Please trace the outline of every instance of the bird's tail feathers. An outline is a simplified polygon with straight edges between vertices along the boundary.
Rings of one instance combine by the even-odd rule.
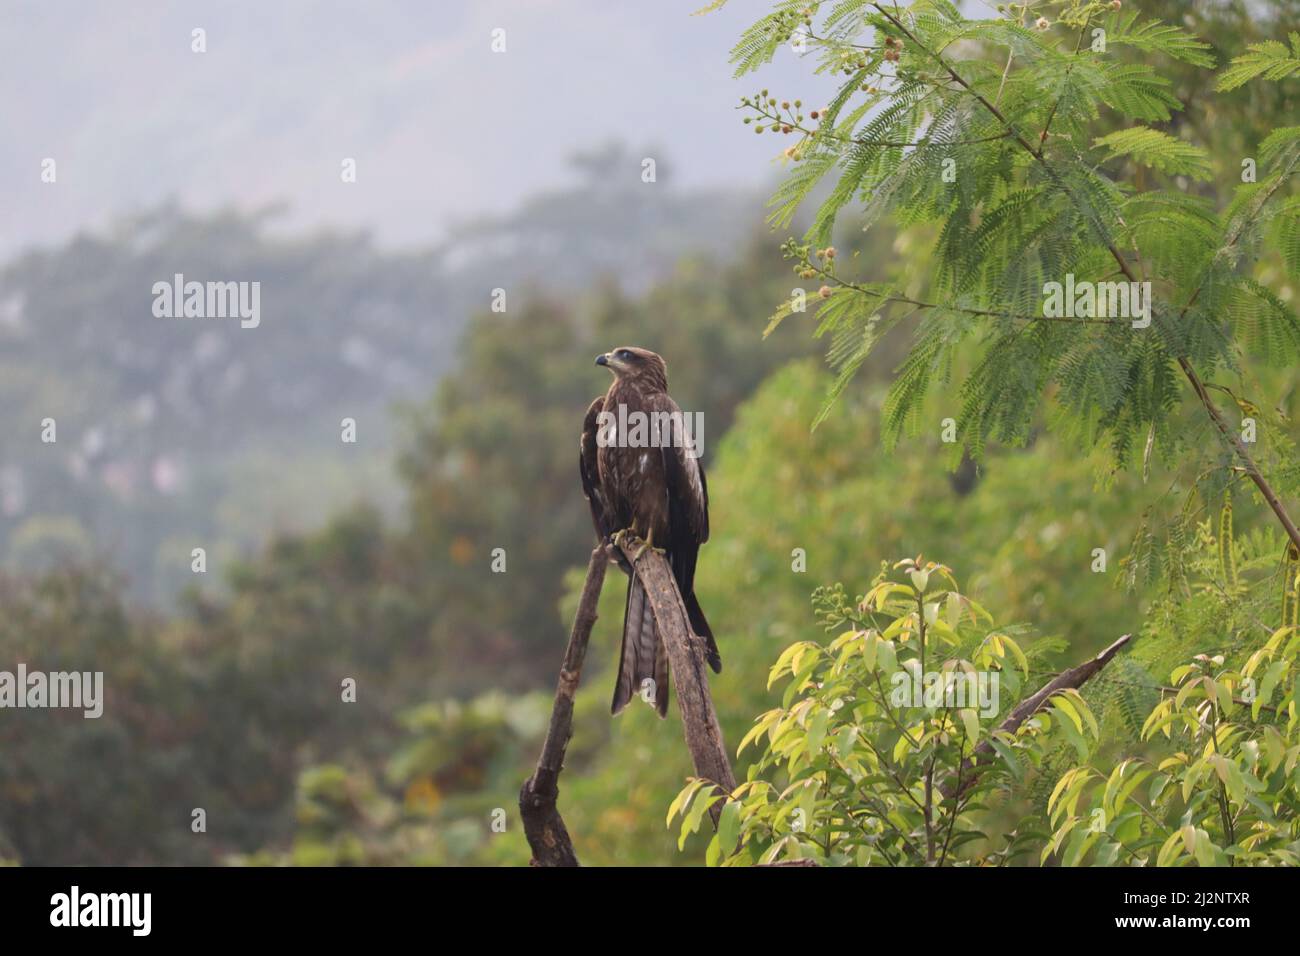
[[[634,573],[629,580],[618,676],[611,705],[611,713],[618,714],[642,688],[642,683],[648,679],[653,681],[653,704],[661,717],[667,716],[669,676],[666,651],[657,633],[651,605],[639,578]]]
[[[712,632],[695,595],[693,589],[683,598],[686,608],[692,631],[706,642],[706,657],[711,668],[716,673],[721,673],[722,665],[719,651]]]

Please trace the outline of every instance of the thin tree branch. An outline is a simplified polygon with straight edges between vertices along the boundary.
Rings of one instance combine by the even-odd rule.
[[[999,725],[995,732],[1014,734],[1024,722],[1046,706],[1051,697],[1059,691],[1066,689],[1078,689],[1107,665],[1132,639],[1132,634],[1126,634],[1114,642],[1092,659],[1060,673],[1034,694],[1022,701]],[[987,762],[995,753],[990,736],[979,743],[973,750],[970,758],[961,763],[961,770],[974,769]],[[978,780],[978,772],[963,778],[959,770],[959,784],[950,791],[946,784],[939,789],[945,798],[958,797]]]
[[[533,854],[531,865],[550,867],[579,865],[571,840],[557,807],[558,779],[562,769],[568,742],[572,735],[572,719],[575,697],[591,631],[597,618],[597,606],[610,556],[603,545],[592,551],[585,581],[559,677],[551,719],[536,770],[521,788],[519,803],[525,834]]]

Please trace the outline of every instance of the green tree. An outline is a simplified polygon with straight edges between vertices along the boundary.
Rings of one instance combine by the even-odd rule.
[[[741,101],[755,129],[789,136],[792,172],[775,197],[774,223],[784,226],[821,180],[834,181],[806,236],[785,246],[797,272],[823,282],[818,334],[831,337],[830,363],[838,375],[819,421],[879,341],[895,329],[912,328],[912,344],[883,409],[888,440],[919,433],[921,398],[933,388],[951,389],[958,445],[978,460],[991,440],[1021,445],[1030,437],[1042,400],[1061,412],[1052,419],[1085,447],[1106,446],[1116,467],[1159,457],[1172,464],[1193,461],[1191,481],[1222,481],[1244,474],[1296,547],[1300,536],[1282,498],[1299,487],[1282,420],[1261,411],[1256,434],[1244,439],[1238,419],[1263,406],[1213,382],[1217,374],[1237,375],[1252,386],[1251,365],[1295,362],[1300,328],[1282,285],[1300,277],[1300,198],[1292,195],[1300,157],[1300,127],[1282,126],[1260,137],[1232,175],[1240,182],[1223,210],[1189,187],[1216,174],[1207,148],[1166,129],[1182,105],[1154,63],[1177,62],[1207,74],[1216,63],[1208,44],[1183,29],[1098,0],[1012,4],[990,19],[968,18],[947,0],[921,0],[908,6],[851,0],[822,12],[826,4],[783,2],[746,32],[733,54],[740,74],[758,68],[798,35],[819,52],[821,68],[843,78],[837,96],[816,110],[764,90]],[[885,218],[933,241],[933,252],[886,282],[857,281],[830,245],[833,227],[861,199],[856,220],[866,228]],[[1296,50],[1271,40],[1242,53],[1218,76],[1219,90],[1288,77]],[[1059,310],[1049,288],[1070,287],[1074,281],[1146,298],[1128,311],[1073,299]],[[1223,451],[1202,457],[1188,436],[1185,398],[1209,426]],[[1277,243],[1281,269],[1271,285],[1255,278],[1248,264],[1269,237]],[[1224,411],[1222,393],[1239,407]]]
[[[1203,521],[1186,544],[1188,574],[1151,610],[1134,656],[1156,677],[1134,690],[1133,675],[1102,676],[1099,703],[1121,716],[1129,732],[1115,735],[1121,743],[1068,766],[1059,776],[1048,802],[1053,834],[1041,855],[1078,863],[1154,865],[1296,865],[1300,835],[1300,734],[1297,664],[1300,659],[1296,595],[1300,557],[1292,550],[1280,562],[1281,535],[1270,527],[1240,537],[1234,533],[1231,502],[1227,502],[1215,521]],[[1187,635],[1194,635],[1197,643],[1189,649]]]
[[[669,820],[681,813],[681,840],[698,829],[708,806],[727,800],[706,854],[710,863],[747,864],[804,858],[831,865],[945,865],[961,862],[996,865],[1015,859],[1042,839],[1031,814],[991,835],[990,821],[998,808],[1019,803],[1017,795],[1057,741],[1073,742],[1086,753],[1084,737],[1098,726],[1076,689],[1061,690],[1014,730],[1001,729],[1001,722],[1019,702],[1030,659],[1008,629],[998,627],[983,606],[959,592],[950,568],[907,558],[880,572],[871,588],[850,601],[842,585],[820,590],[813,599],[826,630],[841,632],[826,645],[804,640],[788,646],[771,668],[768,685],[789,677],[780,705],[759,716],[739,746],[757,745],[759,752],[744,781],[729,795],[716,792],[707,781],[692,780],[669,809]]]

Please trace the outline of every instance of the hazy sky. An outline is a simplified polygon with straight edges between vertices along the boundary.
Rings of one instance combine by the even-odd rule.
[[[4,0],[0,42],[0,257],[30,242],[46,244],[171,197],[198,209],[289,200],[293,225],[371,229],[384,245],[436,241],[457,218],[506,210],[529,194],[564,181],[568,154],[618,138],[659,160],[661,179],[680,187],[760,185],[772,175],[777,140],[755,137],[734,108],[740,96],[763,84],[780,95],[813,101],[829,87],[788,49],[759,77],[733,80],[727,54],[743,27],[769,7],[765,0],[732,0],[719,13],[691,16],[706,0],[502,0],[498,2],[237,0],[109,3]],[[357,159],[357,183],[340,182],[343,158]],[[56,160],[57,184],[41,183],[42,160]],[[192,29],[205,29],[207,53],[191,52]],[[492,53],[492,30],[505,29],[506,53]]]

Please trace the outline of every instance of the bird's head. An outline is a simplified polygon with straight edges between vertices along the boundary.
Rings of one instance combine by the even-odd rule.
[[[631,380],[667,390],[666,364],[660,355],[646,349],[635,347],[619,347],[596,357],[595,364],[609,369],[616,378]]]

